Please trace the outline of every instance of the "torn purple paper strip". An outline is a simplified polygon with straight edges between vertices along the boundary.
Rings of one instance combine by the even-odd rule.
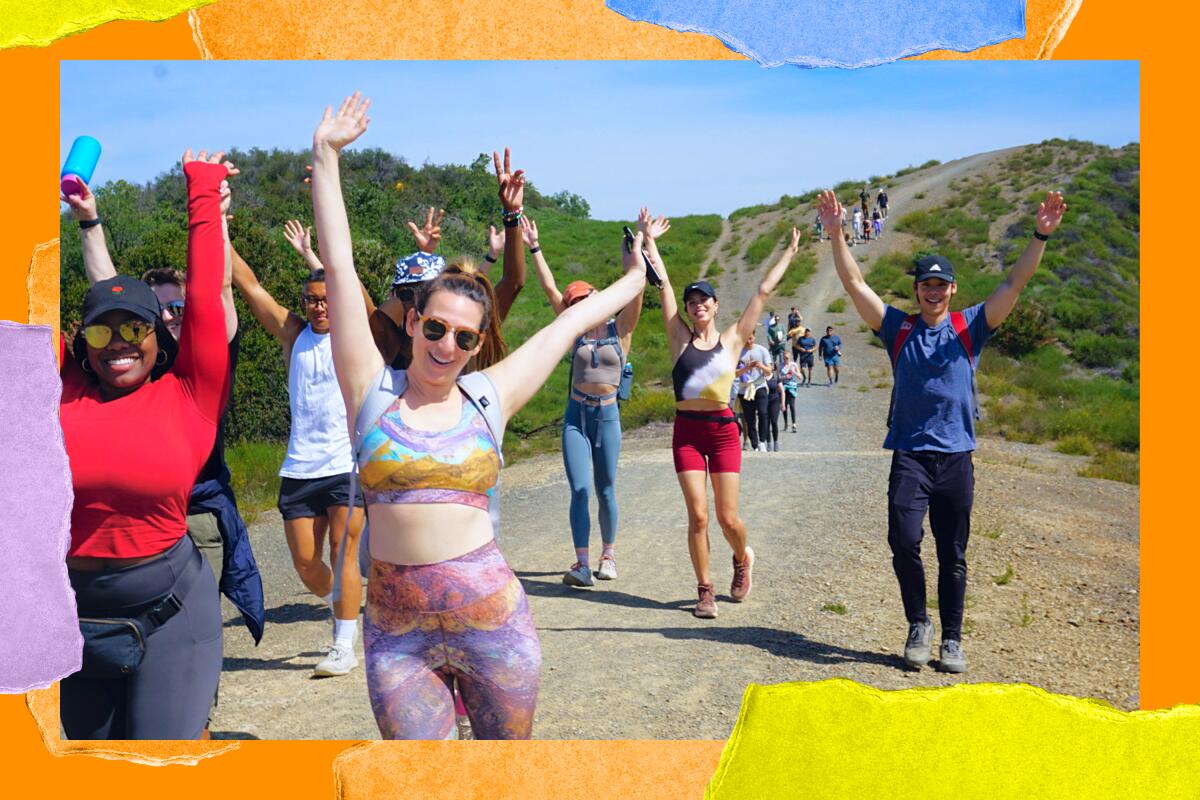
[[[80,669],[82,641],[79,629],[74,594],[68,582],[65,558],[69,544],[70,515],[73,496],[71,478],[59,419],[60,381],[49,327],[0,321],[0,462],[0,551],[5,554],[5,600],[0,605],[0,644],[5,652],[0,661],[0,691],[13,693],[46,686]]]

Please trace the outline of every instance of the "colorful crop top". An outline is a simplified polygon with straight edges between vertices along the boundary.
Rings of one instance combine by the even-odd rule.
[[[496,445],[485,420],[470,400],[464,397],[462,417],[457,425],[447,431],[427,432],[408,427],[400,418],[400,397],[380,417],[364,437],[358,464],[361,485],[367,503],[405,504],[410,503],[457,503],[488,511],[491,494],[496,490],[501,463]]]
[[[728,404],[735,373],[720,341],[712,350],[702,350],[695,347],[693,341],[690,341],[673,366],[672,377],[676,402],[700,398]]]

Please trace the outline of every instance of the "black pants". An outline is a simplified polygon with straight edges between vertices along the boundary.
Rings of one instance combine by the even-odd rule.
[[[784,398],[784,410],[783,417],[785,429],[788,423],[789,411],[791,419],[791,425],[796,426],[796,408],[795,410],[796,395],[789,392],[785,391]]]
[[[770,441],[774,443],[778,443],[779,427],[779,418],[782,404],[779,392],[770,392],[768,400],[768,409],[767,413],[770,432]]]
[[[766,387],[760,387],[752,400],[742,400],[742,406],[745,417],[745,421],[752,448],[757,449],[760,441],[764,442],[769,441],[768,404],[768,391]]]
[[[218,592],[211,569],[203,562],[199,573],[182,599],[182,610],[146,638],[144,659],[135,674],[124,678],[95,678],[76,673],[61,681],[60,717],[68,739],[197,739],[206,725],[222,664],[222,621]],[[172,591],[187,562],[204,559],[186,535],[178,543],[154,561],[123,569],[100,572],[68,571],[81,617],[123,617],[134,616]]]
[[[922,525],[927,509],[938,558],[938,588],[939,610],[943,639],[960,639],[967,577],[966,553],[969,536],[974,484],[972,452],[948,453],[897,451],[893,453],[888,492],[888,539],[893,555],[893,567],[899,583],[906,616],[909,624],[927,621],[925,576],[919,548],[924,534]]]

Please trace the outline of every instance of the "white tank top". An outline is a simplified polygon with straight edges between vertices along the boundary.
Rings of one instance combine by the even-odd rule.
[[[335,374],[329,334],[316,334],[309,325],[297,337],[292,349],[288,373],[288,386],[291,415],[291,428],[287,454],[279,472],[280,477],[307,479],[350,473],[352,465],[352,452],[344,403]]]

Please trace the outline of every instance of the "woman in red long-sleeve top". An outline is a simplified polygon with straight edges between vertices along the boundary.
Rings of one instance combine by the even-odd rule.
[[[67,563],[87,641],[83,670],[61,682],[61,719],[70,739],[195,739],[203,731],[222,663],[222,623],[216,582],[186,533],[186,515],[192,484],[211,451],[228,387],[228,354],[221,290],[228,255],[221,204],[223,179],[234,170],[219,154],[192,159],[190,150],[184,157],[189,219],[187,288],[188,306],[177,345],[163,323],[157,298],[146,284],[124,275],[96,283],[85,296],[82,324],[62,365],[61,419],[75,495]],[[118,631],[117,644],[145,647],[138,665],[97,656],[102,642],[97,632]]]

